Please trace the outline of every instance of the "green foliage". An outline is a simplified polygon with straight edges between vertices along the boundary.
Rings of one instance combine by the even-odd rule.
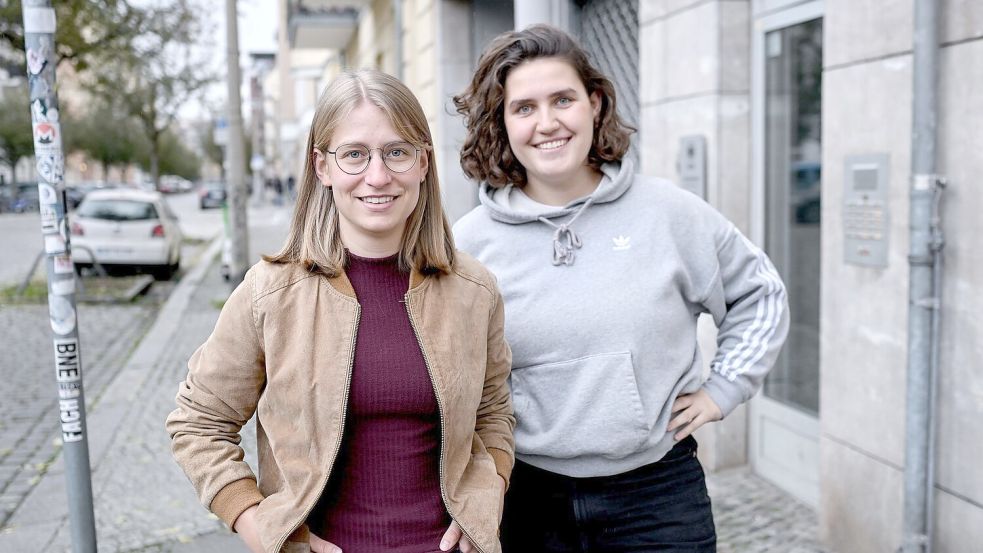
[[[26,86],[4,90],[0,99],[0,163],[9,166],[13,172],[16,165],[21,158],[33,155],[33,135],[28,93]],[[16,174],[13,178],[16,182]]]
[[[111,63],[105,64],[89,83],[88,89],[96,95],[118,104],[122,111],[137,120],[149,145],[149,169],[155,184],[159,181],[165,145],[165,132],[172,127],[182,106],[215,79],[205,68],[205,64],[192,56],[191,43],[201,35],[200,21],[192,5],[186,0],[170,0],[145,9],[143,30],[126,51],[114,53]],[[180,167],[183,173],[190,173],[187,167]],[[188,160],[172,160],[176,163]]]
[[[193,56],[193,44],[200,43],[205,35],[195,0],[98,0],[59,0],[52,3],[56,11],[55,49],[60,63],[68,63],[93,99],[92,108],[75,120],[63,117],[66,151],[83,151],[106,168],[137,162],[148,168],[156,182],[165,164],[167,172],[186,176],[198,174],[198,158],[175,139],[167,135],[183,105],[201,92],[215,78],[205,68],[207,64]],[[34,151],[29,108],[4,103],[0,111],[0,163],[11,164]],[[0,68],[8,68],[13,75],[24,75],[24,39],[21,2],[0,0]],[[24,136],[27,144],[26,155],[20,147]]]
[[[56,53],[60,63],[69,63],[78,73],[86,71],[108,52],[125,50],[146,24],[147,11],[132,6],[128,0],[58,0],[52,2],[58,23],[55,35]],[[6,50],[10,53],[3,59],[12,68],[11,74],[22,75],[26,73],[24,67],[25,62],[22,2],[15,0],[11,2],[0,2],[0,52]]]
[[[19,285],[10,285],[0,289],[0,305],[8,304],[27,303],[43,303],[47,301],[47,282],[44,280],[39,280],[35,279],[30,281],[24,290],[18,295]]]
[[[222,147],[215,142],[214,122],[208,122],[200,125],[197,129],[198,145],[201,151],[208,160],[216,164],[220,167],[223,167],[224,154]]]
[[[117,106],[102,101],[96,103],[90,110],[78,119],[69,119],[62,121],[67,151],[82,151],[92,160],[101,164],[105,174],[110,167],[123,167],[135,163],[145,162],[149,155],[149,145],[138,122],[124,112]]]
[[[180,176],[190,180],[197,180],[200,176],[201,161],[196,153],[187,148],[181,140],[172,131],[167,131],[161,136],[160,151],[160,173],[165,174],[171,174]]]

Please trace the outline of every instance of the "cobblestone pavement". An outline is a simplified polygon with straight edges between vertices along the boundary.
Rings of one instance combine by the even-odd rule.
[[[61,448],[57,437],[58,415],[51,333],[47,304],[22,304],[18,305],[0,305],[0,348],[3,352],[0,362],[0,451],[0,528],[4,525],[15,509],[38,482]],[[80,304],[78,308],[83,374],[87,406],[91,407],[123,366],[134,345],[142,336],[153,319],[156,307],[151,304],[129,305],[91,305]]]
[[[711,497],[718,538],[718,553],[834,553],[823,547],[818,537],[818,518],[814,510],[791,497],[775,486],[744,469],[733,469],[709,475],[707,479],[708,489]]]
[[[124,415],[126,420],[93,479],[100,553],[132,551],[164,551],[205,534],[227,533],[222,523],[199,504],[191,485],[171,457],[169,440],[163,426],[164,419],[175,407],[174,396],[187,371],[187,361],[193,352],[209,335],[217,319],[221,302],[228,296],[229,288],[219,275],[217,263],[213,263],[181,316],[181,327],[133,398],[130,411]],[[52,551],[67,549],[70,542],[69,527],[61,528],[50,547]],[[250,425],[243,430],[244,444],[250,453],[247,459],[254,466],[253,458],[255,431]],[[231,551],[224,547],[214,550]]]

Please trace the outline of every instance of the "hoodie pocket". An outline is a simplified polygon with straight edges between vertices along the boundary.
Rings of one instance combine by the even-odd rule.
[[[514,369],[511,374],[511,381],[516,419],[515,438],[517,453],[565,459],[583,456],[599,456],[612,459],[622,458],[638,450],[649,435],[651,426],[646,420],[629,351],[601,354],[565,361]]]

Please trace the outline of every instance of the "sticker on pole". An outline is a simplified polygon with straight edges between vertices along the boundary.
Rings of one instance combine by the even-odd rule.
[[[57,255],[53,256],[54,270],[55,274],[68,274],[74,272],[74,265],[70,255],[65,254],[63,255]]]
[[[57,184],[63,181],[64,175],[64,156],[60,153],[55,154],[40,154],[36,155],[36,166],[38,173],[48,184]]]
[[[76,326],[76,315],[75,310],[69,300],[60,296],[49,296],[49,309],[50,321],[52,329],[56,334],[64,336],[72,332]]]
[[[61,134],[59,124],[46,121],[42,121],[34,125],[34,145],[36,154],[47,154],[52,155],[61,152],[62,147]]]
[[[41,219],[42,233],[45,234],[50,234],[58,232],[58,225],[57,212],[54,205],[45,203],[41,203],[39,207]]]
[[[40,182],[38,186],[39,192],[39,202],[44,205],[52,205],[57,204],[58,200],[57,192],[54,187]]]
[[[60,119],[60,113],[58,109],[54,107],[49,107],[47,101],[42,98],[38,98],[32,101],[31,106],[32,116],[35,122],[40,123],[40,122],[57,123]]]
[[[45,252],[49,254],[61,254],[67,252],[65,241],[61,234],[50,234],[44,236]]]
[[[47,60],[48,52],[47,45],[41,45],[40,49],[27,49],[27,66],[29,75],[39,75],[44,69],[47,64]]]
[[[23,11],[24,21],[24,29],[25,33],[33,33],[50,34],[55,32],[56,28],[56,22],[55,11],[53,8],[25,7]]]
[[[76,383],[81,381],[79,362],[78,342],[77,338],[69,338],[65,339],[56,339],[53,341],[56,363],[56,381],[58,382],[60,391],[60,398],[68,399],[79,395],[71,393],[76,390],[71,384]]]
[[[56,363],[56,378],[59,389],[59,407],[63,441],[68,442],[80,441],[83,437],[82,428],[82,415],[80,399],[81,374],[79,360],[78,341],[74,338],[67,339],[55,339],[54,344]]]
[[[75,278],[63,278],[65,279],[53,280],[50,283],[50,289],[52,294],[58,296],[66,296],[75,293]]]

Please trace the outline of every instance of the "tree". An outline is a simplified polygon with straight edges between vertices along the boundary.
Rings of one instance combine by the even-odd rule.
[[[145,25],[146,11],[130,5],[128,0],[60,0],[53,3],[58,23],[55,34],[56,54],[60,63],[70,63],[77,72],[83,72],[107,54],[125,49]],[[11,2],[0,1],[0,53],[7,49],[8,53],[0,62],[13,69],[10,74],[25,75],[25,50],[21,1],[15,0]]]
[[[149,168],[155,187],[159,186],[160,164],[164,133],[174,123],[181,107],[214,79],[202,61],[193,58],[191,44],[201,35],[198,15],[187,0],[173,0],[147,9],[142,31],[127,51],[115,53],[110,64],[106,63],[90,82],[89,89],[99,97],[116,99],[123,110],[137,120],[149,144],[150,163]]]
[[[66,150],[84,152],[91,159],[100,163],[102,167],[104,179],[112,167],[124,167],[144,160],[149,159],[149,146],[139,124],[128,113],[124,113],[117,105],[103,101],[99,101],[79,119],[69,119],[63,122],[64,134],[66,141]]]
[[[174,132],[167,130],[161,137],[160,158],[160,169],[163,174],[174,174],[190,180],[199,179],[200,173],[201,160],[196,153],[189,149]]]
[[[214,163],[220,168],[221,179],[225,181],[224,153],[222,147],[218,145],[215,139],[214,122],[206,122],[201,124],[197,128],[198,146],[205,159]]]
[[[224,147],[217,144],[215,139],[214,122],[206,122],[197,126],[196,131],[198,142],[198,147],[205,159],[219,166],[222,180],[226,180],[225,152]],[[249,162],[252,157],[252,146],[251,133],[247,131],[244,135],[244,162],[243,164],[246,175],[252,175],[252,170]]]
[[[33,155],[34,148],[32,124],[28,92],[25,85],[7,90],[0,99],[0,162],[11,168],[13,182],[17,183],[16,166],[22,158]]]

